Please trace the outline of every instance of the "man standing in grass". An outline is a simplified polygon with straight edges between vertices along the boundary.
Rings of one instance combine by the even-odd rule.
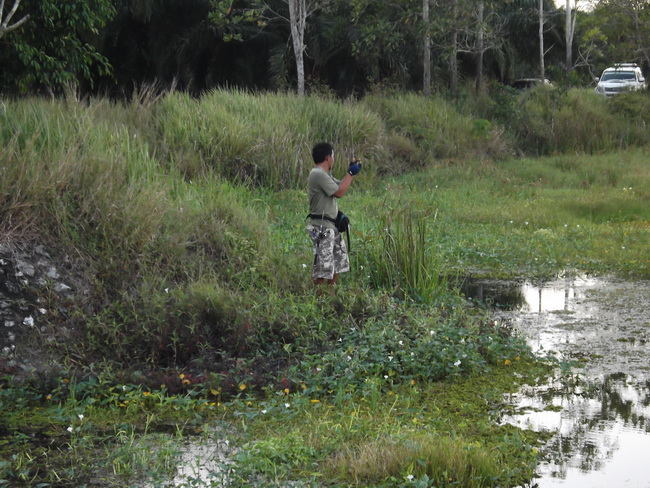
[[[353,177],[361,171],[361,162],[357,160],[352,161],[345,176],[342,180],[335,179],[330,173],[334,163],[334,153],[333,146],[325,141],[315,145],[312,150],[312,155],[315,166],[311,171],[308,178],[308,191],[310,211],[310,222],[307,229],[314,246],[313,280],[316,285],[330,284],[330,294],[335,295],[335,286],[339,273],[349,271],[349,260],[344,240],[334,224],[338,213],[337,199],[343,197],[350,185]]]

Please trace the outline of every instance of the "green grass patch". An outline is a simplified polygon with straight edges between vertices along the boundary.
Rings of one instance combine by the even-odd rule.
[[[63,299],[48,281],[35,292],[47,313],[31,340],[60,364],[45,377],[24,375],[4,379],[0,393],[3,423],[1,478],[11,483],[80,486],[99,476],[107,486],[121,486],[150,470],[160,480],[174,472],[175,451],[184,435],[212,422],[226,422],[239,446],[233,484],[259,479],[263,487],[294,480],[337,486],[399,486],[410,480],[422,486],[515,486],[529,481],[535,466],[534,435],[496,422],[501,402],[494,397],[517,384],[510,374],[521,362],[532,368],[525,343],[487,313],[465,302],[455,288],[457,277],[472,274],[506,277],[546,278],[565,272],[611,274],[645,279],[650,276],[647,248],[650,216],[647,153],[640,128],[646,119],[633,100],[622,98],[612,103],[576,92],[531,92],[511,97],[513,113],[464,111],[443,99],[403,95],[349,102],[222,90],[197,99],[174,93],[145,103],[113,104],[105,100],[20,100],[3,102],[0,109],[0,199],[0,229],[5,243],[46,244],[65,265],[80,293]],[[364,158],[364,170],[340,204],[352,221],[351,272],[340,279],[337,298],[317,298],[310,281],[311,251],[305,230],[307,199],[304,189],[312,143],[330,139],[337,148],[336,176],[343,173],[348,155]],[[569,128],[598,114],[595,140],[581,127],[570,141]],[[98,475],[88,460],[110,452]],[[505,157],[513,152],[551,154],[539,159]],[[39,434],[56,442],[47,446],[33,444]],[[390,457],[385,471],[372,460]],[[3,358],[3,370],[16,372]],[[521,125],[507,125],[509,115]]]

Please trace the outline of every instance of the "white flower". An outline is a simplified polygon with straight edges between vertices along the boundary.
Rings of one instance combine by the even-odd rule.
[[[267,410],[265,409],[261,411],[262,414],[266,414],[267,412]]]
[[[436,332],[434,330],[430,330],[430,334],[431,336],[435,335]]]
[[[307,266],[304,262],[302,265],[302,268],[307,268]]]
[[[393,360],[393,356],[388,356],[389,361],[392,361]]]
[[[413,475],[409,474],[407,477],[408,482],[409,481],[412,481],[414,477]]]
[[[71,426],[70,425],[67,429],[68,432],[73,432],[73,427]]]
[[[288,408],[286,409],[290,408],[290,404],[289,403],[286,403],[284,404],[285,408]]]
[[[388,375],[384,375],[384,378],[387,379],[390,377]]]
[[[47,310],[43,308],[40,308],[39,311],[40,314],[45,315],[47,312]]]
[[[401,340],[398,342],[400,346],[403,346],[403,341]]]
[[[351,361],[352,359],[352,357],[348,355],[346,359],[348,360],[346,361]]]
[[[84,416],[83,414],[79,414],[78,417],[80,420],[83,420]]]
[[[33,328],[34,325],[34,320],[31,316],[29,316],[25,318],[24,317],[23,324]]]
[[[461,362],[462,361],[458,360],[454,363],[454,366],[458,367],[459,365],[460,367]]]
[[[169,293],[169,288],[165,288],[164,291],[165,293]]]

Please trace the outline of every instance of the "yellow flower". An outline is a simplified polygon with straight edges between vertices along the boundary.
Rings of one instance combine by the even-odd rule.
[[[145,391],[143,394],[145,397],[148,396],[152,395],[151,394],[149,391]]]
[[[411,381],[411,385],[415,385],[416,383],[415,379],[412,379]]]
[[[511,362],[509,359],[507,359],[504,361],[504,365],[506,366],[509,366]]]
[[[218,396],[219,395],[219,391],[215,390],[217,389],[211,388],[210,391],[211,394],[215,396]]]
[[[240,384],[239,387],[240,391],[244,391],[246,389],[246,385],[244,384]]]
[[[49,400],[53,399],[52,398],[52,395],[47,395],[46,399]]]
[[[316,399],[311,399],[311,401],[310,399],[311,403],[320,403],[320,400]]]
[[[180,380],[181,379],[184,379],[185,377],[185,376],[183,373],[179,375]]]
[[[284,393],[288,395],[290,393],[290,389],[288,388],[286,388],[282,391],[284,391]]]

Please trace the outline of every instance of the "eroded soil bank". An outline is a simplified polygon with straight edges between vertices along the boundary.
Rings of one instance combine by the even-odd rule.
[[[650,451],[650,307],[650,282],[582,277],[561,279],[541,285],[526,283],[509,286],[486,286],[481,289],[481,298],[501,307],[496,313],[523,332],[534,350],[541,354],[551,353],[557,356],[563,366],[556,379],[545,387],[525,388],[509,399],[516,413],[503,418],[506,422],[540,431],[549,431],[553,436],[543,449],[544,461],[540,467],[536,486],[543,488],[555,486],[572,487],[647,487],[650,476],[646,453]]]

